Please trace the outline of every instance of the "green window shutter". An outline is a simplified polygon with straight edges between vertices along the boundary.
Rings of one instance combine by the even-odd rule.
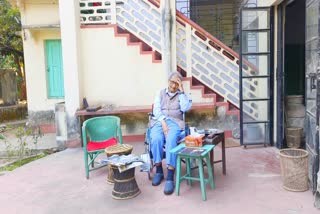
[[[46,40],[45,43],[46,62],[47,82],[48,98],[64,98],[64,79],[62,61],[62,55],[61,40]]]

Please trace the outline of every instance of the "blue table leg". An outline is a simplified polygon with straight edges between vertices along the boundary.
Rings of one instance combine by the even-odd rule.
[[[214,178],[212,170],[212,168],[209,158],[208,154],[206,157],[207,166],[208,170],[208,177],[211,189],[214,189],[215,187]]]
[[[200,158],[202,157],[198,158],[199,164],[198,166],[199,170],[200,182],[201,188],[202,200],[204,201],[206,200],[206,196],[205,181],[204,175],[203,164],[202,158]]]
[[[180,159],[179,155],[177,155],[177,159],[176,174],[176,195],[179,196],[180,192],[180,184],[181,180],[180,182],[181,176],[181,157]]]

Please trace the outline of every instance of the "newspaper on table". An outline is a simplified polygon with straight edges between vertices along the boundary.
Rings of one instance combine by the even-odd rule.
[[[105,164],[109,165],[110,164],[118,167],[118,169],[120,173],[130,169],[141,165],[145,163],[144,162],[139,156],[132,154],[128,154],[130,155],[112,155],[112,156],[105,159],[100,160],[100,164]]]
[[[149,172],[151,168],[152,165],[150,155],[149,153],[143,153],[145,154],[141,154],[140,157],[143,161],[144,162],[141,166],[140,164],[140,171],[143,172]]]

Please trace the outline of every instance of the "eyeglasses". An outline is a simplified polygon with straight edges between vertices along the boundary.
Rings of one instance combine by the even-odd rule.
[[[169,79],[169,84],[172,84],[173,86],[173,84],[178,86],[179,84],[177,82],[170,80]]]

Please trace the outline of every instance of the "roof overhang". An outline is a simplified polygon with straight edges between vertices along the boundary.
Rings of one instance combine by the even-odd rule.
[[[33,29],[37,30],[46,29],[58,29],[60,28],[60,24],[47,24],[43,25],[24,25],[23,24],[22,29],[31,29],[29,30]]]

